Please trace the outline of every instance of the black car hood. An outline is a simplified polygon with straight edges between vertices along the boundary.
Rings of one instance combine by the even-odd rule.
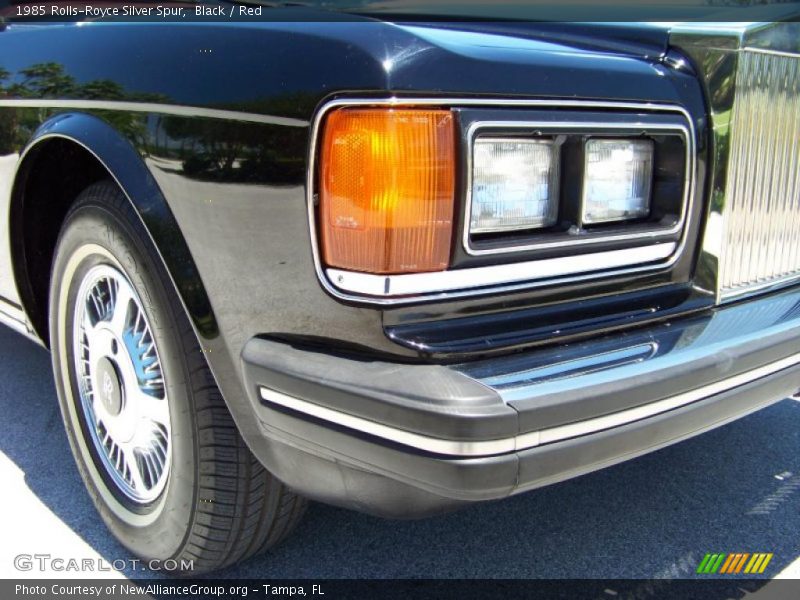
[[[661,57],[667,52],[670,27],[664,24],[630,23],[564,23],[517,21],[470,21],[437,21],[428,25],[440,29],[447,29],[544,41],[592,51],[605,51],[613,53],[650,59]],[[406,21],[397,17],[390,19],[396,23],[413,23],[419,27],[423,23],[416,21]]]

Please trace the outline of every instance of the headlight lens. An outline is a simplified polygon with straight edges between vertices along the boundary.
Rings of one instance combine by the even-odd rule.
[[[479,138],[474,143],[473,156],[472,192],[470,222],[470,233],[484,233],[547,227],[556,223],[558,212],[558,146],[550,140]]]
[[[650,211],[650,194],[652,182],[653,144],[652,140],[627,140],[589,139],[585,145],[585,164],[582,219],[583,224],[591,224],[634,219],[647,216]]]

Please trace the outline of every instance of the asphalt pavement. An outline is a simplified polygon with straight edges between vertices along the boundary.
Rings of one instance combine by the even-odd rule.
[[[765,410],[698,437],[620,465],[510,499],[478,505],[455,513],[419,521],[383,520],[315,503],[294,535],[278,548],[218,574],[223,577],[291,578],[672,578],[691,577],[706,552],[766,552],[775,553],[764,577],[800,577],[800,402],[788,399]],[[57,404],[48,352],[0,325],[0,484],[3,489],[0,516],[0,578],[26,575],[14,569],[14,557],[22,553],[70,557],[103,557],[109,562],[130,556],[107,532],[83,487],[69,450]],[[122,576],[142,575],[126,569]]]

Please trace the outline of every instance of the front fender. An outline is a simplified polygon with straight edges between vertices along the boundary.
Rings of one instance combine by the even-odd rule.
[[[198,335],[205,339],[213,339],[219,335],[217,323],[207,294],[192,256],[176,220],[155,180],[139,154],[129,141],[106,122],[95,116],[78,112],[69,112],[56,115],[43,123],[35,132],[22,153],[13,187],[10,226],[21,221],[14,216],[21,214],[25,196],[25,186],[37,157],[45,142],[54,138],[66,139],[84,148],[102,164],[132,204],[148,232],[157,250]],[[19,244],[12,244],[12,260],[17,281],[21,281],[20,269],[24,269]],[[11,237],[15,240],[17,232],[11,231]]]

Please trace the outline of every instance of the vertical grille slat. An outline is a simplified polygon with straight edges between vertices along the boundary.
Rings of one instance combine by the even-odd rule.
[[[730,118],[730,143],[724,219],[724,236],[720,261],[719,286],[721,298],[740,294],[768,284],[800,276],[800,167],[798,149],[800,142],[800,56],[743,51],[739,59],[735,102]]]
[[[791,206],[791,220],[792,226],[790,230],[793,233],[792,237],[796,239],[800,233],[797,228],[800,228],[800,166],[791,173],[789,182],[787,182],[787,192],[790,196]],[[800,94],[795,94],[790,112],[793,117],[793,130],[796,131],[800,130]],[[800,259],[800,244],[796,241],[790,248],[790,264],[796,264]],[[800,165],[800,151],[798,148],[799,145],[796,140],[791,146],[791,153],[790,164]]]

